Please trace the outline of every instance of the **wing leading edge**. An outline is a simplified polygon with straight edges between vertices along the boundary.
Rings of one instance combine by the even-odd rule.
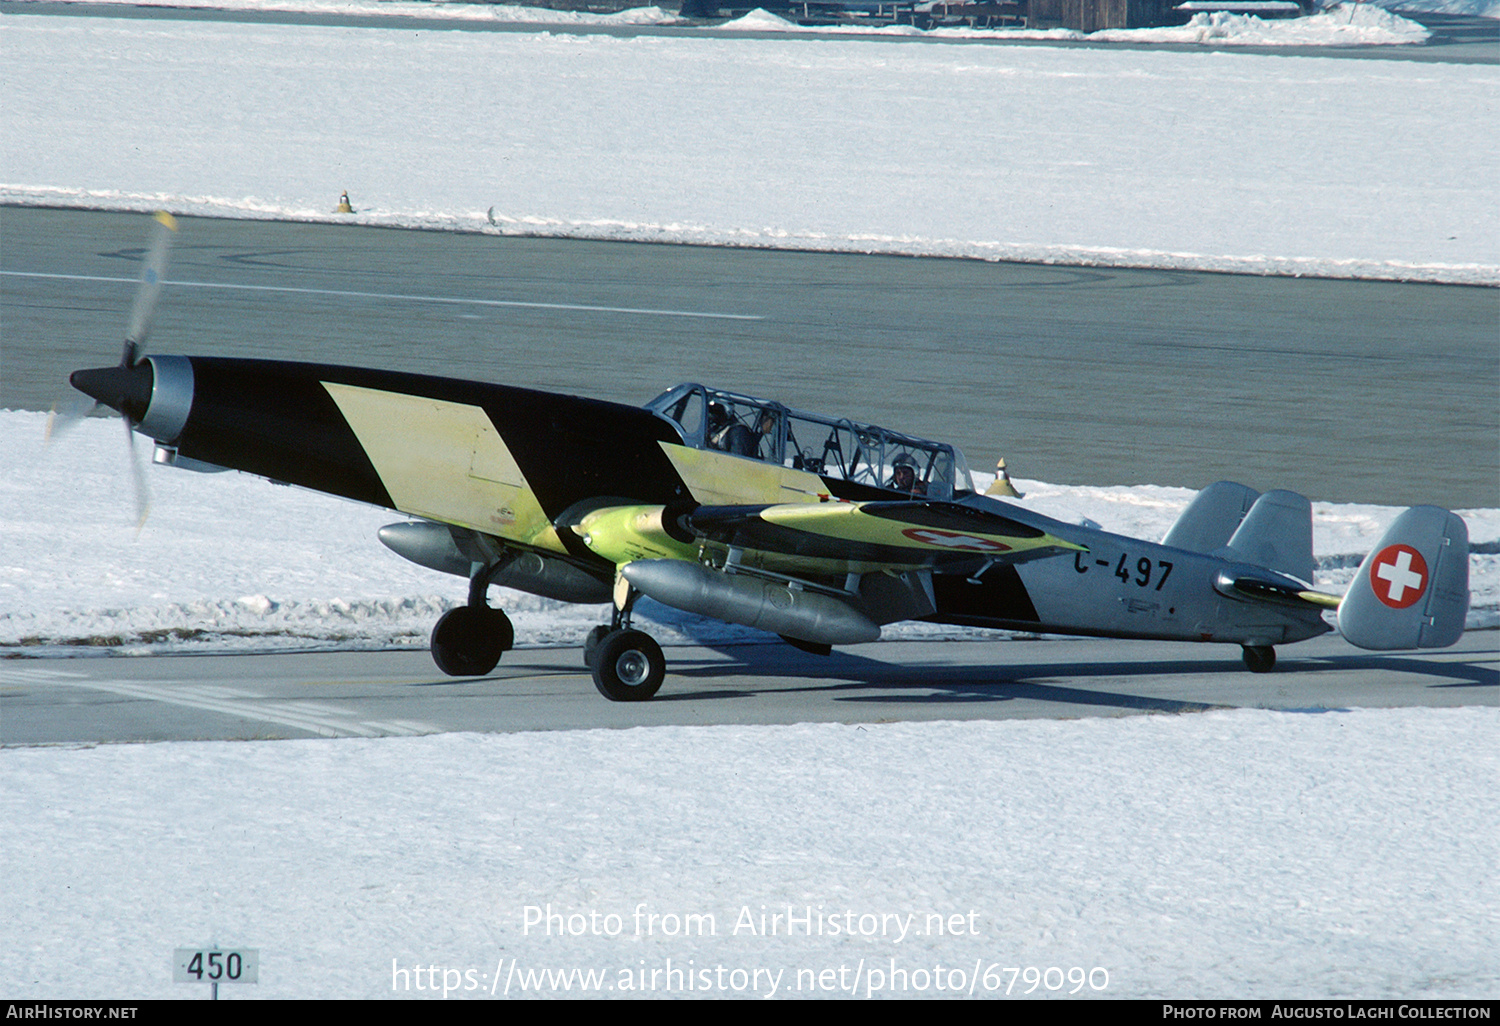
[[[703,506],[676,514],[664,507],[612,507],[592,512],[573,528],[593,551],[620,566],[637,559],[676,558],[805,578],[923,569],[976,573],[989,566],[1013,564],[1086,549],[1020,519],[951,502],[876,501],[857,503],[798,503],[755,506]]]
[[[762,507],[702,507],[683,517],[683,526],[710,547],[741,550],[739,562],[792,574],[867,573],[877,571],[928,568],[956,572],[989,564],[1012,564],[1082,549],[1040,528],[1013,518],[948,502],[879,501],[856,503],[785,504]]]

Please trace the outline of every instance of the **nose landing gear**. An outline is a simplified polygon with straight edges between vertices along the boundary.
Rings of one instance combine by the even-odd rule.
[[[584,646],[584,661],[591,668],[596,689],[609,700],[622,702],[645,701],[654,696],[663,682],[665,673],[665,658],[659,644],[647,634],[630,628],[630,614],[639,593],[622,582],[624,600],[618,601],[609,626],[601,625],[590,631]]]
[[[594,653],[592,668],[595,686],[608,699],[621,702],[650,700],[660,688],[665,675],[665,657],[657,642],[644,632],[629,629],[610,632],[600,643]]]

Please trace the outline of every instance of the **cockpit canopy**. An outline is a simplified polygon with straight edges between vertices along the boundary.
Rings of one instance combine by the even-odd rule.
[[[675,426],[685,445],[700,449],[718,450],[819,475],[885,489],[912,498],[950,499],[974,489],[963,454],[950,445],[924,440],[879,427],[791,409],[772,401],[686,383],[670,388],[645,406]]]

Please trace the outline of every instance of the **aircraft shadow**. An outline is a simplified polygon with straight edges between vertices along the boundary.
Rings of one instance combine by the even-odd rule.
[[[1306,661],[1310,668],[1318,666],[1346,670],[1394,671],[1442,678],[1425,686],[1435,688],[1500,687],[1500,671],[1464,662],[1442,662],[1388,655],[1351,655],[1345,656],[1325,657]],[[1492,654],[1474,653],[1475,663],[1494,659]]]
[[[772,646],[720,650],[734,659],[731,663],[675,664],[670,672],[675,677],[708,682],[717,678],[750,674],[767,678],[767,687],[753,691],[738,689],[659,694],[656,700],[741,697],[773,691],[779,694],[814,693],[829,695],[841,702],[904,705],[966,705],[1027,699],[1042,702],[1172,713],[1202,711],[1223,706],[1106,690],[1096,690],[1048,683],[1059,678],[1097,677],[1115,679],[1137,672],[1154,675],[1211,674],[1239,668],[1209,661],[1138,663],[1053,663],[1001,666],[955,666],[947,664],[889,663],[843,652],[824,657],[780,653]],[[794,677],[803,682],[779,685],[776,678]],[[803,684],[809,677],[828,679],[824,684]]]
[[[1205,702],[1059,684],[1054,681],[1099,678],[1119,683],[1120,678],[1234,677],[1236,681],[1249,675],[1238,659],[1212,659],[1099,662],[1041,662],[995,666],[960,666],[926,663],[890,663],[842,652],[825,657],[810,656],[773,646],[726,646],[716,649],[731,662],[673,664],[671,675],[698,681],[749,674],[767,678],[767,689],[785,693],[806,692],[833,693],[835,701],[902,704],[943,704],[1012,701],[1018,699],[1145,711],[1189,712],[1228,707],[1231,703]],[[1322,670],[1399,672],[1436,678],[1426,688],[1500,687],[1500,672],[1475,664],[1491,657],[1477,652],[1474,662],[1440,662],[1415,658],[1356,654],[1328,657],[1282,658],[1277,670],[1282,673],[1316,673]],[[675,692],[671,697],[689,699],[741,696],[757,692],[738,689],[730,691]],[[777,677],[826,678],[829,683],[777,685]],[[1276,673],[1254,679],[1270,684],[1276,680]]]
[[[916,707],[967,706],[1023,700],[1081,707],[1109,708],[1138,712],[1185,713],[1232,707],[1239,703],[1182,699],[1118,690],[1123,678],[1143,677],[1156,683],[1193,676],[1207,680],[1251,677],[1236,657],[1139,661],[1041,661],[993,666],[922,662],[888,662],[840,650],[828,656],[812,656],[780,644],[719,644],[704,646],[724,658],[709,660],[671,658],[667,686],[653,698],[654,703],[717,701],[797,694],[822,695],[838,702]],[[1300,658],[1283,656],[1275,672],[1255,680],[1271,685],[1279,674],[1337,671],[1392,671],[1434,678],[1425,688],[1500,687],[1500,672],[1476,664],[1493,657],[1475,652],[1474,662],[1443,662],[1399,656],[1357,654]],[[420,687],[464,686],[482,682],[502,684],[517,677],[587,674],[585,667],[508,658],[496,673],[479,678],[437,678],[414,685]],[[763,679],[764,685],[752,688],[712,686],[717,681],[747,676]],[[1096,689],[1057,681],[1088,681],[1095,679],[1115,685]],[[1326,711],[1323,706],[1309,705],[1304,711]]]

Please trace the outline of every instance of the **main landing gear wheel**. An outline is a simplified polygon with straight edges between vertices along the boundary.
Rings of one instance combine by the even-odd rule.
[[[1274,668],[1276,661],[1275,649],[1271,646],[1248,646],[1242,646],[1242,657],[1247,668],[1254,673],[1268,673]]]
[[[648,635],[640,631],[627,629],[613,632],[604,637],[593,652],[592,670],[595,684],[600,693],[610,700],[624,702],[650,700],[659,689],[665,676],[665,658],[659,645]]]
[[[503,653],[512,647],[514,638],[513,626],[503,610],[467,605],[451,609],[439,619],[431,635],[431,653],[436,664],[444,673],[453,676],[481,676],[490,672],[498,663]]]

